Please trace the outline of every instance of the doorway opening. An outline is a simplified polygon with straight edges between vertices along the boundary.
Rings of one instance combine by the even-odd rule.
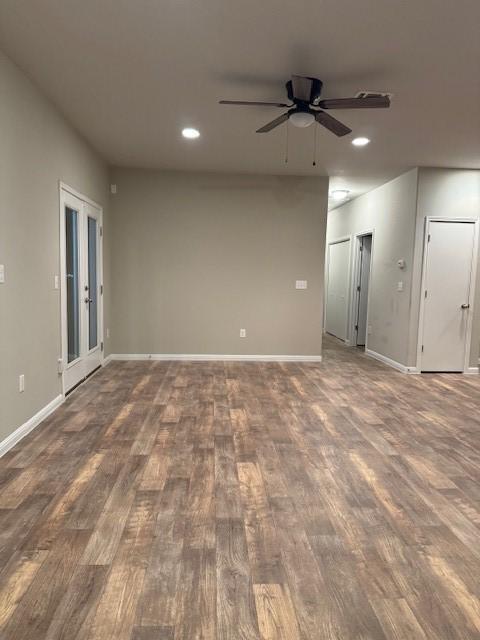
[[[353,297],[354,323],[352,335],[352,345],[366,349],[368,331],[368,309],[370,282],[371,264],[373,236],[372,233],[364,233],[366,234],[356,236],[355,257],[355,272]]]
[[[61,366],[64,394],[75,387],[103,363],[103,283],[102,267],[103,263],[102,240],[102,208],[65,185],[60,185],[60,245],[62,350]]]

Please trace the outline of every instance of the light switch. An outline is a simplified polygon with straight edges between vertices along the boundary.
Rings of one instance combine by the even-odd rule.
[[[54,277],[54,289],[57,290],[59,289],[59,277],[60,276],[56,275]]]
[[[399,281],[397,284],[397,291],[402,292],[404,290],[404,286],[403,281]]]
[[[297,280],[296,283],[296,289],[307,289],[307,281],[305,280]]]
[[[5,267],[2,263],[0,266],[0,284],[6,283],[5,282]]]

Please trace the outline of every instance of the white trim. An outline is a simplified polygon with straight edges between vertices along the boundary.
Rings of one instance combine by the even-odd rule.
[[[406,366],[383,355],[369,349],[366,349],[365,352],[367,355],[397,370],[403,373],[410,374],[419,374],[420,370],[415,367]]]
[[[232,354],[110,354],[107,359],[118,361],[142,361],[146,360],[179,361],[230,361],[287,362],[322,362],[322,355],[254,355]]]
[[[477,366],[469,366],[463,373],[466,375],[478,375],[479,373],[479,367]]]
[[[103,207],[100,204],[86,196],[82,193],[71,187],[67,184],[62,181],[59,181],[59,185],[60,191],[62,190],[66,191],[75,197],[92,206],[103,211]]]
[[[424,226],[424,232],[421,285],[420,294],[420,304],[417,342],[416,369],[421,372],[422,368],[422,349],[424,330],[425,302],[424,292],[426,287],[428,248],[428,238],[430,231],[430,222],[474,223],[474,242],[472,254],[471,275],[469,297],[470,312],[467,322],[467,328],[465,344],[464,365],[463,373],[471,373],[469,365],[473,327],[474,301],[476,282],[477,265],[479,234],[479,218],[469,217],[452,217],[426,216]]]
[[[26,436],[64,402],[64,396],[60,394],[22,425],[19,427],[5,439],[0,444],[0,458],[4,455],[22,439]]]

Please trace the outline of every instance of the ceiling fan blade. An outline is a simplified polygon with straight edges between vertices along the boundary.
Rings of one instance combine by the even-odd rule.
[[[332,116],[322,111],[320,111],[315,113],[315,118],[317,122],[325,127],[333,133],[339,137],[341,137],[351,133],[351,129]]]
[[[287,112],[278,117],[265,125],[256,131],[258,133],[263,133],[268,132],[275,128],[284,122],[288,120],[289,116],[289,113]]]
[[[323,109],[347,109],[370,108],[386,108],[390,107],[390,98],[387,96],[366,96],[368,97],[330,99],[322,100],[319,102],[318,106]]]
[[[310,102],[312,85],[312,79],[308,77],[304,77],[295,75],[292,75],[292,83],[293,95],[296,99],[307,102]]]
[[[249,101],[241,101],[219,100],[219,104],[233,105],[248,106],[268,106],[286,108],[291,106],[285,103],[271,102]]]

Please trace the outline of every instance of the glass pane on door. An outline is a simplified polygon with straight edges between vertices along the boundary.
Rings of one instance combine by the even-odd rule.
[[[78,221],[78,212],[66,205],[65,211],[66,247],[66,284],[67,294],[66,298],[67,308],[67,330],[68,352],[68,364],[78,358],[80,353],[79,282],[79,266]]]
[[[96,347],[98,343],[98,300],[97,269],[97,223],[96,218],[88,217],[88,272],[89,326],[89,349]]]

